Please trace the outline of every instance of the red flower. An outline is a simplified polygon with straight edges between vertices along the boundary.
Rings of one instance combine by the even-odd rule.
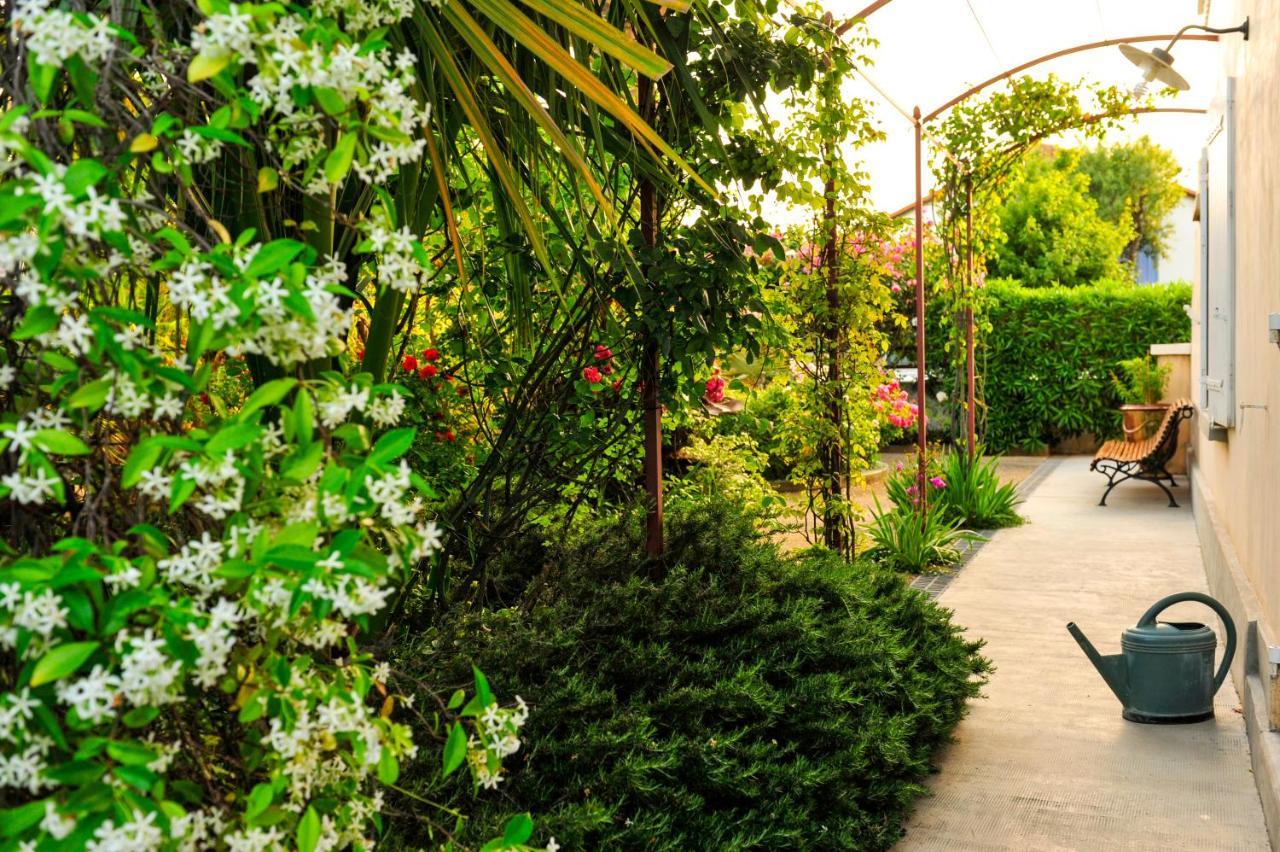
[[[429,362],[433,362],[439,359],[440,353],[438,349],[434,348],[429,348],[423,351],[422,355],[425,360]]]
[[[723,402],[725,397],[724,390],[726,386],[726,382],[720,375],[717,369],[713,375],[706,383],[706,390],[705,397],[709,402],[717,404]]]
[[[596,360],[607,360],[611,358],[613,353],[611,351],[607,346],[602,344],[595,347],[594,356]]]
[[[605,375],[611,375],[613,371],[612,365],[606,363],[601,366],[601,372]]]
[[[602,376],[599,370],[594,367],[587,367],[582,372],[583,378],[589,382],[593,383],[598,383],[602,381]]]
[[[418,376],[422,379],[426,380],[435,377],[437,373],[437,368],[431,364],[424,364],[418,371]]]
[[[622,379],[618,379],[613,382],[612,386],[613,392],[619,392],[621,388],[623,383]]]
[[[402,368],[407,372],[414,372],[418,367],[418,363],[416,358],[412,355],[406,355],[402,362]]]

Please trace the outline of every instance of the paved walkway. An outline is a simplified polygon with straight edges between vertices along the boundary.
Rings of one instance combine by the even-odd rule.
[[[930,783],[933,795],[920,800],[899,850],[1261,850],[1269,849],[1237,697],[1229,679],[1216,698],[1216,720],[1191,725],[1155,726],[1123,721],[1119,704],[1064,628],[1074,619],[1103,654],[1119,653],[1119,636],[1153,601],[1170,592],[1204,589],[1205,579],[1185,486],[1175,491],[1183,508],[1169,509],[1163,494],[1151,484],[1130,482],[1113,491],[1106,509],[1096,506],[1105,480],[1089,472],[1087,457],[1050,459],[1053,468],[1021,507],[1031,523],[997,533],[961,571],[939,599],[972,634],[987,639],[986,653],[998,667],[982,698],[975,701]],[[1212,611],[1182,603],[1164,617],[1206,621]]]

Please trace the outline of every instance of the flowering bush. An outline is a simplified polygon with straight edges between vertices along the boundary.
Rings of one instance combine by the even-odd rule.
[[[47,0],[22,0],[12,7],[4,84],[11,106],[0,118],[0,495],[5,514],[0,589],[0,832],[8,842],[108,850],[224,846],[230,849],[370,847],[380,827],[381,791],[418,752],[403,715],[414,710],[389,669],[363,647],[406,575],[437,552],[441,530],[425,515],[432,487],[403,460],[416,435],[404,426],[405,388],[331,370],[350,328],[348,283],[359,273],[333,251],[333,198],[348,181],[371,188],[421,153],[426,106],[412,95],[414,59],[381,40],[376,30],[408,13],[401,0],[348,4],[322,0],[304,8],[206,1],[185,42],[138,35],[102,17],[62,10]],[[458,693],[427,716],[444,741],[442,773],[468,766],[477,785],[496,785],[503,758],[516,750],[525,710],[500,708],[478,672],[474,698]],[[242,151],[257,159],[257,192],[288,188],[310,219],[289,223],[298,238],[267,238],[265,227],[231,234],[205,199],[212,163]],[[349,224],[380,294],[411,293],[420,286],[426,252],[387,201]],[[229,363],[248,362],[256,385],[239,400],[209,393]],[[523,817],[513,821],[507,845],[519,848],[528,837]],[[116,103],[111,126],[94,110]]]
[[[895,379],[879,384],[873,392],[872,403],[874,410],[892,426],[903,429],[915,426],[918,418],[918,405],[909,401],[909,396]]]

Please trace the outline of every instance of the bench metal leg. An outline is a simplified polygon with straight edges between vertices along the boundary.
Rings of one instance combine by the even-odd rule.
[[[1122,482],[1133,477],[1124,466],[1104,463],[1093,465],[1093,469],[1103,474],[1108,480],[1108,484],[1100,500],[1098,505],[1105,507],[1107,498],[1113,489]]]
[[[1158,477],[1147,480],[1152,482],[1162,489],[1169,498],[1169,507],[1176,508],[1180,505],[1177,503],[1173,494],[1163,482]]]
[[[1178,487],[1176,481],[1170,473],[1162,467],[1155,471],[1144,473],[1141,469],[1135,470],[1131,465],[1117,465],[1113,466],[1105,463],[1092,465],[1092,469],[1107,477],[1108,483],[1098,505],[1105,507],[1108,496],[1116,486],[1128,480],[1133,479],[1150,482],[1158,486],[1166,495],[1169,499],[1169,507],[1175,508],[1179,507],[1174,495],[1166,485],[1163,480],[1167,478],[1174,487]]]

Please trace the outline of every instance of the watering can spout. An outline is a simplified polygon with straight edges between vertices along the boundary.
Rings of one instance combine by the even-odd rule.
[[[1074,622],[1067,624],[1067,629],[1075,639],[1117,698],[1124,704],[1128,703],[1129,693],[1128,672],[1124,655],[1101,656]]]

